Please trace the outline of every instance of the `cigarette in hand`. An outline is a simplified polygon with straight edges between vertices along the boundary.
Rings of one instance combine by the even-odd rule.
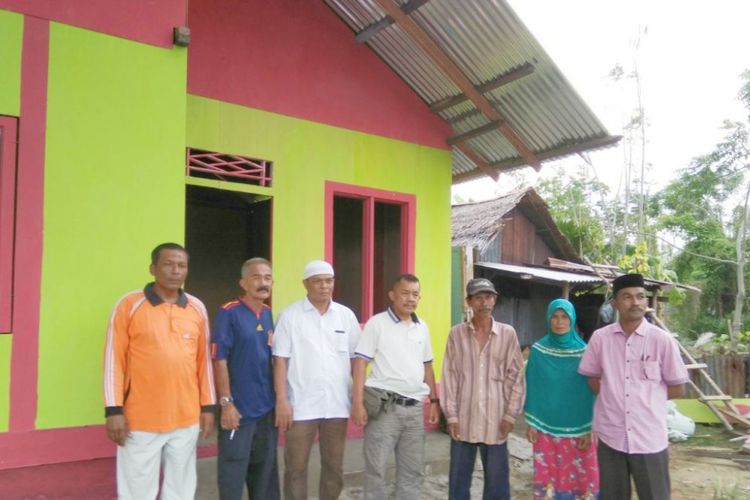
[[[232,440],[233,440],[233,438],[235,434],[235,429],[231,429],[233,430],[231,431],[229,439]]]

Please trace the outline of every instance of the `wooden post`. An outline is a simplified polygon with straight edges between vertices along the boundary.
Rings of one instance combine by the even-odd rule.
[[[464,320],[470,321],[472,312],[464,300],[466,287],[469,281],[474,278],[473,249],[471,246],[465,246],[461,248],[462,274],[462,290],[461,290],[464,315]]]
[[[570,284],[569,282],[565,282],[562,287],[562,298],[568,300],[569,298],[570,288]]]

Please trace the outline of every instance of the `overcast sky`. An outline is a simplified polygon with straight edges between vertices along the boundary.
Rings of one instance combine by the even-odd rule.
[[[541,44],[584,100],[613,135],[623,135],[623,127],[636,105],[635,86],[632,81],[616,83],[606,76],[617,63],[629,72],[637,61],[646,116],[648,121],[646,155],[653,192],[670,180],[696,156],[710,152],[722,136],[721,125],[725,119],[742,120],[747,114],[736,97],[741,83],[740,74],[750,67],[750,0],[716,0],[709,2],[694,0],[508,0],[521,19]],[[591,155],[598,177],[617,191],[622,174],[623,152],[619,147]],[[508,176],[502,176],[497,187],[489,177],[453,188],[464,198],[485,199],[509,184]],[[574,158],[567,161],[545,163],[542,175],[549,175],[557,164],[572,169],[583,162]],[[635,45],[640,33],[640,45],[636,52]],[[528,175],[532,183],[536,176]]]

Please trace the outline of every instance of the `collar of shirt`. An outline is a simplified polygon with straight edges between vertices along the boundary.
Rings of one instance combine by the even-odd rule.
[[[261,304],[261,308],[257,311],[246,301],[244,297],[240,296],[242,297],[238,297],[238,301],[244,306],[259,320],[262,316],[263,312],[266,308],[271,309],[267,304]]]
[[[497,335],[501,334],[500,333],[501,327],[501,323],[500,323],[493,319],[491,328],[490,333]],[[473,334],[476,330],[472,321],[468,321],[464,323],[468,325],[468,327],[469,331]]]
[[[395,323],[399,323],[402,321],[397,315],[393,309],[391,305],[386,310],[389,316],[394,322]],[[420,321],[416,313],[411,313],[411,321],[416,324],[420,324]]]
[[[646,332],[643,326],[646,321],[647,320],[643,319],[633,332],[634,333],[642,337],[646,337]],[[619,321],[615,324],[616,326],[612,333],[619,333],[627,337],[622,326]]]
[[[144,288],[144,292],[145,296],[149,302],[153,306],[157,306],[165,302],[154,290],[154,282],[152,282],[147,284]],[[179,288],[178,294],[178,298],[176,304],[177,305],[182,308],[186,308],[188,304],[187,296],[183,290]]]
[[[303,311],[308,312],[314,311],[320,314],[316,307],[312,304],[307,296],[306,296],[303,301],[302,307]],[[335,308],[336,304],[333,300],[329,300],[329,305],[327,309],[321,316],[329,313]]]

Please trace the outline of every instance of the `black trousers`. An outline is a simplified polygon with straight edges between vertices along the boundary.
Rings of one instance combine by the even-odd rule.
[[[620,452],[609,447],[600,438],[598,442],[597,455],[599,466],[600,488],[600,500],[631,500],[631,475],[633,479],[639,500],[670,500],[670,483],[668,461],[668,448],[654,454],[632,454]]]

